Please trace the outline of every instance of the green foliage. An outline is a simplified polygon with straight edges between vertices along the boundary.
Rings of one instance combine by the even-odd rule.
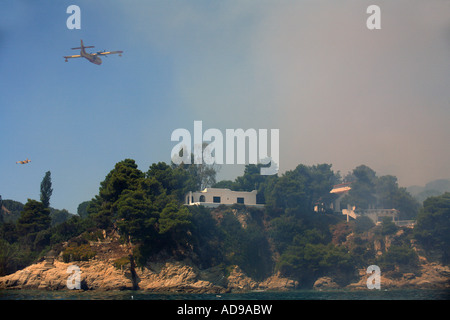
[[[99,228],[106,229],[112,227],[116,212],[117,212],[117,202],[121,194],[126,190],[136,191],[145,175],[139,170],[138,171],[135,161],[131,159],[125,159],[124,161],[118,162],[113,170],[109,172],[104,181],[100,185],[99,194],[93,199],[87,209]]]
[[[357,218],[354,223],[355,227],[355,229],[354,227],[355,232],[360,234],[366,232],[375,226],[375,225],[371,219],[368,217],[363,215],[358,217]]]
[[[434,250],[440,252],[442,257],[441,259],[443,263],[450,264],[450,193],[447,192],[442,195],[426,199],[423,204],[423,208],[418,215],[417,223],[414,229],[414,236],[419,242],[422,245],[428,250]]]
[[[190,222],[191,215],[187,208],[180,206],[176,201],[171,201],[162,211],[159,220],[159,233],[163,234],[170,232],[173,236],[181,239],[191,225],[191,220]]]
[[[126,190],[120,197],[117,203],[117,221],[116,223],[121,233],[130,238],[134,242],[144,241],[147,239],[153,239],[157,232],[155,223],[156,224],[159,214],[156,207],[152,203],[148,196],[141,190],[134,191]]]
[[[91,230],[95,228],[95,224],[92,220],[82,219],[77,216],[73,216],[68,220],[55,226],[51,230],[50,245],[56,245],[63,242],[67,241],[72,238],[78,236],[91,229]]]
[[[233,211],[232,207],[220,211],[222,216],[217,228],[218,240],[222,247],[221,250],[225,265],[239,265],[244,272],[255,279],[261,280],[269,275],[272,270],[273,262],[267,236],[262,226],[261,217],[254,216],[246,219],[246,227],[244,228],[236,215],[241,215],[245,216],[249,213],[245,211]]]
[[[223,234],[216,221],[211,214],[211,210],[202,206],[191,206],[187,208],[191,212],[192,230],[192,238],[191,242],[193,246],[193,250],[196,256],[198,265],[203,268],[209,268],[221,264],[224,260],[223,254],[224,254],[222,247],[223,243],[221,241]]]
[[[407,192],[406,188],[399,188],[396,177],[389,175],[377,177],[375,171],[365,165],[361,165],[354,169],[353,172],[345,179],[352,181],[351,189],[346,197],[341,201],[341,207],[349,204],[354,205],[359,209],[367,209],[371,207],[390,209],[394,208],[400,211],[399,219],[414,219],[417,215],[420,204]]]
[[[394,223],[390,217],[383,217],[381,225],[381,229],[380,231],[383,236],[390,235],[394,234],[397,230],[398,232],[398,228]]]
[[[4,276],[17,270],[18,257],[18,244],[12,244],[14,245],[9,244],[6,240],[0,239],[0,276]]]
[[[352,183],[351,188],[347,197],[347,202],[361,209],[368,209],[372,205],[376,204],[376,195],[375,197],[376,189],[376,173],[370,168],[364,165],[360,165],[354,169],[352,175],[354,179]]]
[[[20,217],[17,222],[17,231],[25,238],[25,242],[31,244],[34,240],[38,232],[48,229],[50,226],[51,221],[50,214],[50,210],[43,205],[42,203],[35,200],[28,199],[27,203],[25,205]]]
[[[160,162],[156,164],[152,164],[146,174],[146,178],[153,178],[162,185],[161,186],[165,191],[167,195],[174,195],[178,200],[182,201],[184,197],[187,192],[192,191],[198,190],[200,186],[194,175],[190,171],[189,167],[184,165],[176,166],[172,167],[163,162]]]
[[[406,188],[399,188],[397,182],[397,178],[388,174],[387,176],[382,176],[376,179],[376,196],[378,201],[377,206],[383,208],[394,208],[400,211],[400,219],[414,219],[417,215],[420,204],[407,192]]]
[[[81,203],[80,203],[77,208],[77,215],[78,213],[79,217],[84,218],[88,217],[89,214],[88,209],[88,208],[91,203],[91,201],[85,201]]]
[[[65,209],[60,210],[58,209],[50,208],[51,226],[55,226],[56,225],[64,222],[68,220],[72,215]]]
[[[387,271],[396,271],[400,273],[415,271],[419,260],[417,254],[411,247],[407,246],[399,246],[393,245],[389,247],[388,251],[378,258],[378,260],[376,263],[382,270]]]
[[[241,191],[250,191],[257,190],[257,200],[256,198],[258,204],[266,204],[266,191],[270,190],[271,183],[273,183],[278,177],[275,175],[260,175],[261,168],[265,166],[261,164],[253,165],[255,164],[250,164],[245,166],[244,174],[241,176],[236,178],[234,183],[228,187],[232,190]]]
[[[21,212],[23,209],[24,205],[20,202],[12,200],[3,200],[2,202],[4,208],[2,214],[3,212],[3,222],[7,222],[16,223],[20,216]]]
[[[216,164],[208,164],[204,163],[198,164],[195,163],[194,154],[191,154],[191,164],[187,164],[175,165],[173,162],[171,165],[172,168],[176,168],[186,172],[189,178],[188,177],[187,185],[191,185],[188,191],[197,190],[202,190],[205,188],[213,186],[216,182],[216,175],[220,168],[220,166]],[[208,145],[207,143],[203,143],[202,148],[202,154]],[[182,151],[180,151],[180,156],[182,156]]]
[[[87,261],[92,258],[95,257],[96,253],[90,246],[89,244],[84,244],[70,243],[63,252],[62,257],[64,262],[67,263],[74,261]]]
[[[266,197],[267,205],[277,208],[286,209],[290,208],[299,210],[301,212],[311,212],[317,202],[324,202],[326,207],[332,201],[333,197],[329,192],[337,180],[337,176],[331,169],[331,165],[325,164],[320,164],[313,166],[298,165],[295,170],[285,172],[277,181],[272,181],[272,187],[266,191]]]
[[[2,222],[0,226],[0,274],[12,272],[30,263],[50,248],[62,248],[62,242],[70,242],[63,252],[64,261],[88,260],[96,255],[88,242],[103,240],[103,229],[118,231],[123,242],[132,242],[133,254],[113,261],[117,269],[131,262],[143,267],[153,255],[158,257],[191,258],[201,269],[218,266],[224,270],[231,270],[236,264],[253,279],[262,280],[275,271],[298,280],[305,286],[311,286],[317,277],[328,275],[345,284],[358,268],[377,263],[387,270],[404,270],[418,263],[417,256],[409,247],[410,233],[405,231],[402,240],[397,233],[388,251],[377,259],[368,235],[380,239],[392,235],[399,229],[389,220],[375,227],[369,218],[363,216],[350,223],[345,222],[342,216],[313,211],[314,205],[322,205],[325,209],[335,198],[330,192],[333,185],[340,182],[340,174],[332,172],[330,164],[321,164],[312,166],[300,165],[280,176],[260,176],[261,165],[247,165],[243,175],[232,181],[222,181],[213,186],[245,191],[258,190],[258,203],[266,203],[266,209],[260,210],[241,205],[227,206],[211,209],[200,206],[183,206],[184,198],[189,191],[195,191],[215,181],[215,168],[200,168],[196,165],[168,165],[162,162],[151,165],[146,173],[139,170],[134,160],[126,159],[117,163],[100,184],[99,192],[92,200],[81,203],[78,208],[78,215],[70,215],[67,211],[47,208],[41,202],[30,200],[21,208],[18,203],[4,199],[3,203],[10,212],[20,212],[20,219]],[[404,188],[399,188],[395,176],[377,177],[374,171],[366,166],[358,166],[346,179],[353,179],[352,191],[347,199],[362,208],[374,205],[398,208],[405,217],[414,217],[418,206]],[[414,236],[425,248],[442,251],[443,260],[449,261],[449,237],[450,193],[442,196],[428,199],[420,212]]]
[[[354,263],[349,253],[342,247],[337,247],[330,243],[326,245],[321,243],[314,244],[308,243],[305,245],[295,245],[289,246],[287,250],[282,254],[277,264],[277,269],[284,275],[298,279],[302,285],[309,286],[320,276],[334,274],[352,274],[354,271]]]
[[[130,258],[129,256],[126,256],[122,257],[113,261],[113,263],[114,267],[120,270],[127,265],[130,264]]]
[[[25,267],[31,263],[35,259],[36,255],[31,251],[29,247],[17,242],[11,244],[4,239],[0,239],[0,277],[14,272]]]
[[[46,209],[47,208],[48,208],[50,204],[50,199],[53,191],[52,187],[51,176],[51,172],[47,171],[41,183],[40,188],[40,200]]]

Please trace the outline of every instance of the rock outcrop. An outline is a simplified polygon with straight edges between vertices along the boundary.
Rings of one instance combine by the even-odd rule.
[[[131,290],[136,289],[155,292],[214,293],[237,292],[257,290],[285,291],[299,288],[300,284],[296,281],[284,277],[277,273],[261,281],[257,281],[248,276],[237,265],[227,272],[221,265],[206,269],[200,269],[190,260],[178,261],[166,256],[157,257],[143,268],[135,267],[133,261],[129,259],[129,253],[131,249],[110,237],[104,241],[90,242],[88,247],[96,253],[94,258],[84,261],[65,262],[63,253],[50,252],[45,256],[43,261],[36,263],[14,273],[0,278],[0,289],[35,289],[58,290],[68,289],[68,280],[72,274],[68,272],[71,266],[75,266],[79,270],[80,288],[84,290]],[[421,258],[420,268],[419,272],[393,275],[381,272],[381,284],[382,288],[450,289],[450,268]],[[317,279],[312,287],[320,290],[346,288],[344,289],[367,289],[367,280],[369,276],[365,269],[361,269],[354,282],[346,286],[332,276],[324,276]]]
[[[51,267],[46,261],[31,265],[10,275],[0,278],[0,289],[36,289],[59,290],[68,288],[67,283],[73,274],[70,270],[69,267],[74,265],[80,269],[80,283],[81,289],[89,289],[116,290],[130,289],[134,286],[131,277],[127,277],[126,273],[116,268],[111,264],[101,261],[66,263],[55,260]]]
[[[412,288],[420,289],[450,289],[450,268],[436,263],[430,262],[432,263],[425,263],[421,264],[419,274],[409,273],[405,273],[399,276],[387,276],[381,271],[380,284],[383,289],[414,289]],[[350,284],[345,288],[352,289],[367,289],[367,280],[370,275],[366,274],[366,270],[363,269],[358,272],[360,276],[358,281]]]
[[[0,289],[36,289],[59,290],[68,289],[67,281],[71,275],[68,271],[70,266],[77,266],[80,271],[80,288],[86,290],[127,290],[136,289],[154,292],[214,293],[219,293],[254,290],[287,290],[295,288],[297,282],[275,275],[262,282],[258,282],[250,278],[237,265],[227,278],[224,273],[219,267],[201,270],[187,262],[175,261],[169,261],[151,264],[144,268],[136,268],[134,276],[129,270],[129,266],[119,269],[111,262],[92,259],[93,260],[67,263],[56,260],[51,264],[47,261],[40,262],[17,272],[0,278]]]

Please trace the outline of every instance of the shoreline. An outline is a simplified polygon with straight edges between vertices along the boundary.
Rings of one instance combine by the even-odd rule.
[[[50,264],[45,261],[31,265],[12,274],[0,277],[0,291],[37,290],[59,292],[72,292],[68,286],[68,279],[74,275],[67,272],[69,267],[74,266],[79,267],[79,285],[75,290],[81,292],[97,292],[117,291],[142,292],[158,294],[231,294],[283,292],[289,292],[301,290],[309,290],[321,292],[346,291],[405,290],[446,290],[450,290],[450,268],[436,263],[430,263],[422,264],[420,277],[413,274],[404,274],[400,277],[390,278],[382,273],[380,279],[381,289],[368,289],[367,284],[368,275],[363,269],[359,270],[359,275],[356,280],[344,286],[339,286],[330,276],[324,276],[317,279],[312,288],[304,288],[297,281],[275,274],[262,281],[256,281],[250,278],[236,265],[226,278],[221,269],[215,267],[208,269],[202,270],[184,261],[167,261],[154,264],[148,267],[135,269],[135,276],[126,268],[117,269],[110,261],[95,260],[67,263],[56,260]]]

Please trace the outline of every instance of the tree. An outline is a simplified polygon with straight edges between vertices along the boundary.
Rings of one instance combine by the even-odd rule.
[[[189,167],[183,164],[176,166],[170,166],[163,162],[160,162],[156,164],[152,164],[146,174],[146,179],[154,178],[164,188],[167,195],[174,195],[178,200],[182,201],[185,195],[190,191],[196,191],[200,187],[200,183],[196,179],[196,178],[189,168]]]
[[[414,249],[408,246],[401,246],[393,245],[389,247],[388,251],[378,258],[376,262],[382,270],[391,271],[395,270],[397,268],[400,273],[415,271],[419,261],[418,256]]]
[[[326,244],[319,243],[315,244],[308,243],[305,245],[292,245],[281,255],[276,268],[284,275],[298,279],[302,286],[311,286],[318,277],[331,274],[340,275],[341,281],[347,281],[350,276],[354,271],[354,262],[351,256],[344,247],[337,247],[330,243]]]
[[[170,232],[173,238],[177,240],[184,238],[188,229],[191,225],[191,214],[188,209],[184,206],[180,206],[176,201],[171,201],[162,211],[159,220],[159,233],[164,234]]]
[[[285,208],[297,209],[301,212],[309,212],[313,211],[315,204],[319,202],[330,203],[332,198],[329,193],[333,186],[336,182],[338,177],[331,169],[331,165],[327,164],[322,164],[311,166],[307,166],[300,164],[293,170],[285,172],[280,178],[269,182],[266,193],[266,198],[267,204],[273,207],[277,208],[287,209]]]
[[[379,177],[376,181],[376,193],[378,197],[378,205],[382,208],[395,208],[395,202],[394,197],[398,190],[397,177],[390,175]]]
[[[58,209],[50,208],[51,225],[54,226],[58,224],[62,223],[68,220],[72,215],[65,209]]]
[[[200,163],[195,163],[195,156],[192,152],[190,155],[190,163],[182,163],[178,165],[172,161],[171,164],[172,169],[180,168],[187,171],[193,180],[194,186],[188,191],[193,191],[202,190],[205,188],[213,186],[216,182],[216,174],[220,169],[220,165],[215,163],[209,164],[205,163],[202,158]],[[202,143],[202,156],[205,149],[209,145],[206,143]],[[179,155],[183,158],[183,150],[180,150]]]
[[[234,190],[245,191],[250,191],[257,190],[257,197],[256,201],[258,204],[262,204],[266,203],[265,196],[266,190],[269,190],[270,183],[279,177],[275,175],[261,175],[260,170],[266,165],[260,164],[250,164],[245,166],[244,174],[241,176],[236,178],[233,184]]]
[[[417,215],[420,205],[417,200],[413,198],[409,192],[404,188],[399,188],[396,176],[387,175],[386,176],[382,176],[376,179],[376,194],[378,201],[378,207],[385,208],[394,208],[400,210],[400,217],[403,219],[414,219]]]
[[[89,204],[90,206],[91,201],[85,201],[81,203],[80,203],[77,208],[77,213],[81,218],[85,218],[89,215],[88,210],[87,211]]]
[[[442,257],[442,261],[447,264],[450,263],[450,193],[448,192],[442,195],[428,198],[424,201],[423,206],[418,216],[416,225],[414,229],[414,237],[428,250],[432,250],[440,252]]]
[[[87,209],[89,214],[91,214],[98,227],[105,229],[111,227],[117,213],[117,202],[122,193],[126,190],[137,190],[144,181],[144,174],[138,169],[134,160],[130,159],[126,159],[119,162],[115,165],[114,169],[110,171],[103,182],[101,182],[98,195],[93,198]]]
[[[376,225],[372,221],[369,217],[368,217],[364,215],[357,217],[354,224],[355,228],[354,228],[356,233],[361,233],[366,232]]]
[[[53,191],[52,187],[51,176],[51,172],[47,171],[41,183],[40,188],[40,199],[45,208],[49,208],[50,203],[50,199]]]
[[[381,229],[380,231],[383,236],[394,234],[398,229],[398,227],[393,222],[391,217],[386,216],[382,218]]]
[[[349,193],[347,197],[347,202],[352,204],[361,209],[367,209],[371,206],[376,204],[376,173],[370,168],[364,165],[360,165],[354,169],[352,174],[355,179],[352,184]]]
[[[19,219],[17,223],[17,230],[22,236],[28,244],[32,244],[34,241],[38,233],[47,229],[50,227],[51,220],[50,215],[50,209],[46,208],[43,203],[32,199],[28,199],[27,203],[26,203]]]
[[[157,234],[156,225],[159,214],[156,208],[146,194],[141,190],[132,191],[127,189],[121,196],[117,204],[118,216],[117,225],[121,233],[128,239],[135,243],[142,242],[149,240],[153,240]]]

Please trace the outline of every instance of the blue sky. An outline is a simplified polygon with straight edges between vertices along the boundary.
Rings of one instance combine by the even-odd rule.
[[[204,128],[249,128],[280,129],[280,171],[292,169],[299,164],[330,163],[344,174],[360,164],[367,164],[378,173],[397,175],[400,185],[424,184],[433,179],[450,177],[450,152],[447,144],[450,133],[450,79],[449,2],[436,0],[424,2],[396,1],[379,1],[382,13],[382,30],[369,31],[366,27],[368,1],[207,1],[203,0],[133,1],[0,1],[0,193],[3,198],[26,202],[27,198],[39,199],[39,185],[46,171],[51,171],[54,190],[50,206],[75,213],[79,203],[95,196],[100,183],[117,162],[127,158],[134,158],[143,172],[153,163],[168,160],[174,143],[170,141],[171,132],[179,127],[193,131],[193,120],[202,120]],[[69,48],[79,46],[80,39],[97,50],[124,50],[123,57],[108,56],[100,67],[82,59],[74,59],[66,63],[62,56],[78,53]],[[68,30],[66,7],[76,3],[81,9],[81,30]],[[238,171],[235,167],[224,166],[218,178],[234,179]],[[14,162],[28,158],[33,161],[27,165],[18,165]]]

